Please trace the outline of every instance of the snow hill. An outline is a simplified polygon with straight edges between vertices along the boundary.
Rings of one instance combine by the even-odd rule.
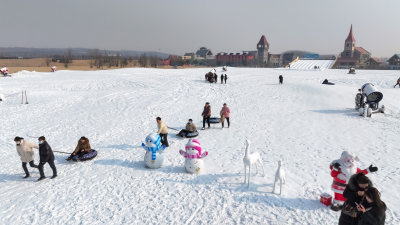
[[[400,224],[400,202],[399,143],[400,123],[399,88],[392,88],[398,76],[398,71],[358,71],[356,75],[347,75],[347,70],[304,71],[263,69],[235,68],[229,67],[227,85],[204,82],[204,74],[211,69],[126,69],[102,71],[59,71],[52,73],[20,72],[9,78],[0,78],[0,87],[7,100],[0,103],[0,140],[2,165],[0,169],[0,224],[336,224],[340,215],[319,203],[319,194],[330,191],[331,181],[329,163],[338,158],[343,150],[353,151],[359,156],[361,169],[373,163],[379,167],[379,172],[369,175],[388,206],[386,224]],[[144,151],[140,145],[149,133],[156,131],[156,117],[161,116],[168,126],[181,129],[190,117],[201,129],[201,112],[206,101],[210,101],[213,115],[217,116],[223,103],[227,103],[231,110],[231,127],[222,129],[217,124],[199,134],[199,141],[209,154],[204,160],[207,172],[200,175],[190,175],[183,169],[184,159],[177,151],[184,148],[187,140],[175,137],[176,131],[169,129],[170,146],[165,153],[165,166],[156,170],[145,169],[143,161]],[[39,172],[29,167],[32,176],[26,180],[12,139],[18,135],[35,142],[35,138],[28,138],[27,134],[34,136],[45,135],[53,150],[71,152],[82,135],[89,137],[92,146],[100,153],[93,161],[74,163],[65,161],[67,155],[55,153],[58,178],[36,182]],[[374,83],[384,94],[382,102],[386,107],[387,114],[374,114],[372,118],[361,118],[354,110],[354,98],[358,88],[366,82]],[[243,183],[244,175],[243,157],[246,137],[250,139],[252,152],[256,151],[262,154],[266,176],[252,175],[249,190]],[[286,181],[283,197],[271,193],[277,162],[282,155],[285,159]],[[21,90],[27,90],[29,104],[21,104]],[[325,78],[337,84],[333,86],[320,85]],[[284,75],[284,85],[278,85],[278,74]],[[47,164],[44,172],[51,177],[51,170]]]
[[[309,60],[302,59],[298,60],[294,63],[290,65],[290,69],[303,70],[315,70],[314,67],[316,66],[320,68],[317,70],[321,70],[330,69],[333,65],[335,61],[333,60]]]

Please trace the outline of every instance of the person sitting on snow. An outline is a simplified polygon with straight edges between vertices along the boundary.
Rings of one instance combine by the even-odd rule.
[[[197,131],[197,128],[193,122],[192,119],[189,119],[188,123],[186,125],[185,129],[183,129],[176,135],[178,136],[185,137],[188,133],[192,133]]]
[[[91,147],[89,141],[89,139],[84,136],[82,136],[78,141],[78,143],[73,153],[67,159],[68,161],[72,159],[73,157],[77,155],[81,156],[91,151]]]

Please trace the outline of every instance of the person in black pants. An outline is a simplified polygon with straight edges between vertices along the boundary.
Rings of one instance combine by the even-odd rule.
[[[281,74],[279,77],[279,84],[283,84],[283,76]]]
[[[210,121],[211,111],[211,107],[209,103],[210,102],[206,102],[206,103],[203,110],[202,114],[203,118],[203,125],[202,130],[206,129],[205,128],[205,123],[207,120],[208,126],[209,129],[210,127]]]
[[[223,84],[224,76],[222,73],[220,77],[221,83],[222,84]]]
[[[218,81],[218,76],[215,72],[214,75],[214,80],[216,84]]]
[[[38,168],[40,173],[40,177],[38,180],[38,181],[42,180],[46,178],[44,174],[43,167],[47,162],[51,168],[53,172],[53,176],[50,178],[52,179],[56,177],[57,177],[57,171],[54,162],[54,156],[53,152],[51,148],[45,139],[45,138],[46,137],[42,136],[38,138],[39,142],[39,148],[40,162]]]
[[[228,80],[227,74],[225,74],[224,79],[226,85],[227,78]]]

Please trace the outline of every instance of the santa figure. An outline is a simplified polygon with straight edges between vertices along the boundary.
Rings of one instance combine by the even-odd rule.
[[[362,173],[367,174],[370,172],[374,172],[378,170],[378,168],[371,165],[367,169],[361,170],[358,166],[359,159],[355,154],[347,151],[343,151],[340,158],[331,162],[330,167],[331,171],[331,175],[333,178],[333,182],[331,186],[334,193],[334,199],[332,203],[331,209],[337,211],[341,209],[341,207],[346,200],[343,195],[343,191],[344,191],[349,180],[351,176],[358,173]]]

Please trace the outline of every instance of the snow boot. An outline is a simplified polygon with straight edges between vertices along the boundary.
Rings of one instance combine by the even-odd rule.
[[[332,204],[331,206],[331,210],[336,211],[338,211],[342,209],[342,205],[336,204]]]
[[[57,175],[54,175],[50,178],[53,179],[57,177]]]
[[[46,178],[47,177],[41,177],[36,181],[40,181]]]
[[[31,176],[28,174],[24,177],[22,178],[24,179],[29,178]]]
[[[205,127],[202,127],[202,130],[205,130]]]

